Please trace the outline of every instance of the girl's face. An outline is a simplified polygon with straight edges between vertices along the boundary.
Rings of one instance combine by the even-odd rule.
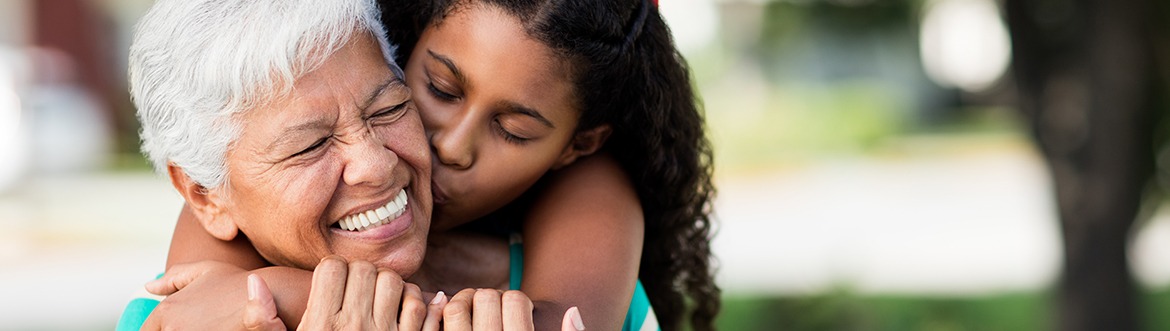
[[[433,190],[435,207],[432,230],[446,230],[483,216],[502,207],[517,198],[550,169],[570,163],[575,157],[571,142],[578,122],[578,111],[574,109],[572,85],[565,62],[556,57],[551,49],[528,36],[519,21],[510,15],[491,6],[472,4],[455,10],[438,24],[426,28],[413,52],[406,69],[407,83],[411,88],[433,151]]]

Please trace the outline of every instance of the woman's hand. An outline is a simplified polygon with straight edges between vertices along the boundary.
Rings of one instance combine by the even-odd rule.
[[[445,330],[452,331],[529,331],[534,330],[532,313],[533,309],[533,303],[523,292],[511,290],[506,292],[494,289],[464,289],[452,297],[450,301],[442,311]],[[579,311],[576,307],[571,307],[564,315],[561,327],[561,331],[581,331],[585,330]]]
[[[409,330],[438,329],[438,318],[427,318],[427,306],[417,285],[406,283],[393,271],[376,269],[373,264],[363,261],[347,262],[339,257],[332,256],[323,259],[314,271],[308,306],[298,328],[304,330]]]

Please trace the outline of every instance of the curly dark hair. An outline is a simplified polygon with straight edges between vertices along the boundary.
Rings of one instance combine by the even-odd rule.
[[[714,283],[710,242],[712,233],[711,204],[715,191],[712,181],[712,150],[704,134],[704,121],[690,80],[688,66],[674,45],[669,29],[651,0],[382,0],[383,16],[390,38],[399,44],[402,54],[409,56],[423,29],[436,23],[461,5],[489,4],[518,18],[529,35],[549,46],[570,63],[580,115],[578,130],[587,130],[605,124],[613,126],[613,132],[603,149],[615,157],[632,179],[644,211],[646,231],[639,275],[663,330],[680,330],[687,316],[693,330],[713,330],[714,319],[720,308],[720,290]]]

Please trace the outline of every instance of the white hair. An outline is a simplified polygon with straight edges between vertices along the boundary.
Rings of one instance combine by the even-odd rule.
[[[159,0],[139,22],[129,54],[129,75],[130,89],[141,125],[142,149],[160,173],[165,174],[168,162],[177,165],[194,181],[206,188],[218,187],[227,177],[225,159],[229,146],[239,136],[239,126],[234,118],[241,113],[267,104],[288,94],[296,80],[320,66],[334,53],[358,34],[367,33],[376,38],[387,63],[395,72],[399,71],[393,60],[393,51],[380,20],[379,7],[371,0]]]

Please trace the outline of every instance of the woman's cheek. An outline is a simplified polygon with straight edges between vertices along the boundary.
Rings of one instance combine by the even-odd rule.
[[[430,155],[423,124],[418,111],[414,110],[407,114],[398,121],[382,129],[382,135],[387,137],[384,142],[385,146],[396,154],[400,159],[404,159],[415,167],[422,167],[429,172],[430,168]]]

